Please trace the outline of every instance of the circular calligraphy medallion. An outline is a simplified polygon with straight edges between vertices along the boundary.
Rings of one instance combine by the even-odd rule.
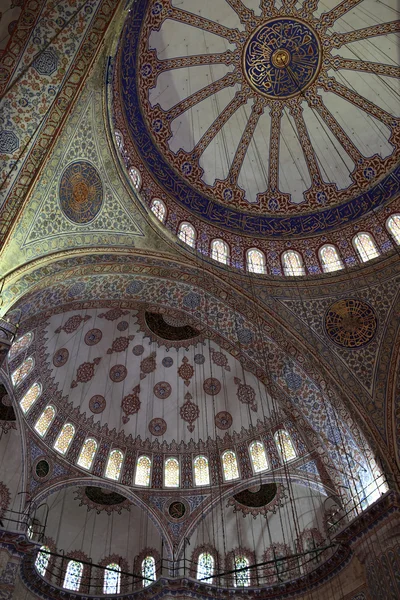
[[[167,424],[164,419],[160,418],[153,418],[150,422],[148,426],[150,433],[155,436],[163,436],[167,429]]]
[[[95,395],[90,399],[89,403],[89,407],[92,413],[97,414],[103,412],[106,406],[106,402],[105,398],[101,395]]]
[[[64,348],[57,350],[53,357],[53,362],[54,366],[59,367],[65,365],[69,357],[69,353],[67,349],[65,348]]]
[[[270,20],[261,25],[249,38],[244,48],[243,59],[243,68],[246,78],[253,89],[264,96],[275,99],[287,99],[299,94],[312,84],[318,74],[321,60],[321,46],[317,35],[307,24],[297,19],[286,17],[278,17]]]
[[[96,168],[90,163],[86,161],[78,161],[69,165],[62,174],[59,186],[59,199],[62,210],[66,217],[75,223],[81,224],[88,223],[94,219],[101,209],[103,198],[103,185],[99,174]]]
[[[340,346],[348,348],[355,348],[363,346],[371,341],[376,332],[377,326],[377,320],[375,312],[369,304],[360,300],[351,298],[338,301],[330,306],[325,316],[325,329],[328,336],[333,342]]]
[[[183,518],[186,512],[186,507],[184,503],[180,501],[174,501],[169,505],[168,512],[170,517],[175,520],[179,520]]]

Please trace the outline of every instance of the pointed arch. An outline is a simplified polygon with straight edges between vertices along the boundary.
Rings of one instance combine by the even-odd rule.
[[[87,470],[90,470],[92,466],[95,454],[96,454],[98,444],[94,438],[87,438],[84,443],[80,452],[77,463],[79,466]]]
[[[283,462],[287,462],[297,457],[297,454],[291,438],[288,432],[284,429],[280,429],[275,432],[274,436],[274,440],[277,447],[279,453]]]
[[[57,437],[53,447],[58,452],[64,456],[67,452],[75,434],[75,427],[70,423],[65,423]]]
[[[166,219],[166,209],[165,205],[163,201],[157,198],[154,198],[151,203],[151,210],[156,217],[157,217],[160,222],[164,223]]]
[[[246,254],[246,258],[247,270],[250,272],[260,274],[266,274],[266,261],[265,254],[260,250],[256,248],[252,248],[247,250]]]
[[[21,399],[19,403],[22,411],[25,415],[27,413],[40,396],[42,392],[42,388],[41,383],[35,382],[24,395]]]
[[[36,431],[41,437],[45,436],[56,414],[56,411],[54,407],[49,404],[44,410],[38,419],[34,427]]]
[[[178,235],[179,239],[194,249],[196,242],[196,231],[194,227],[190,223],[186,222],[182,222],[179,226]]]
[[[47,545],[42,545],[39,550],[35,562],[35,567],[41,576],[45,577],[47,569],[50,559],[50,549]]]
[[[254,472],[259,473],[268,470],[269,466],[265,450],[264,444],[258,440],[254,440],[249,447],[249,451]]]
[[[286,250],[282,255],[282,263],[285,276],[301,276],[305,275],[305,271],[304,266],[303,259],[300,253],[294,250]]]
[[[360,258],[361,262],[366,262],[375,258],[379,256],[379,252],[376,244],[371,234],[367,232],[360,232],[354,236],[353,240],[353,244]]]
[[[29,374],[33,369],[35,365],[34,357],[30,356],[22,362],[22,364],[12,373],[11,378],[14,387],[17,387]]]
[[[223,264],[228,264],[229,260],[229,248],[228,244],[224,241],[220,239],[214,239],[211,243],[211,255],[213,259]]]
[[[223,473],[225,481],[229,481],[234,480],[239,478],[239,474],[238,465],[237,461],[236,454],[233,450],[226,450],[222,455],[222,461]]]
[[[115,449],[110,452],[108,459],[105,473],[105,477],[117,481],[119,480],[122,468],[123,461],[124,459],[124,455],[122,451],[118,449]]]
[[[164,463],[164,483],[165,487],[179,487],[180,483],[180,468],[178,459],[174,457],[168,457]]]
[[[28,332],[22,336],[15,341],[12,345],[8,354],[8,362],[11,363],[14,358],[21,352],[29,347],[33,340],[34,336],[33,332]]]
[[[393,214],[387,219],[386,223],[386,227],[393,237],[396,243],[396,244],[400,244],[400,214]]]
[[[74,560],[70,560],[68,563],[64,579],[63,588],[73,591],[79,591],[83,572],[83,565],[81,562]]]
[[[194,472],[195,486],[203,486],[211,484],[210,483],[209,464],[207,456],[200,455],[195,458],[193,462]]]
[[[143,455],[138,457],[136,465],[135,481],[135,485],[148,487],[150,485],[151,465],[151,459],[147,456]]]
[[[344,268],[344,266],[337,249],[334,245],[330,244],[326,244],[320,248],[319,252],[319,256],[323,271],[326,273],[336,271]]]

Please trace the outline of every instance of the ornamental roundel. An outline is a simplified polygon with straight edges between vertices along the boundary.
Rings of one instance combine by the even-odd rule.
[[[123,331],[124,331],[129,328],[127,327],[129,326],[127,321],[121,321],[121,322],[117,324],[117,329],[122,332]]]
[[[141,345],[137,345],[133,347],[132,352],[135,356],[139,356],[143,354],[144,352],[144,347]]]
[[[211,378],[206,379],[203,384],[203,388],[206,394],[213,396],[217,395],[220,392],[221,388],[221,384],[219,380],[215,378],[211,377]]]
[[[119,382],[123,381],[126,377],[127,373],[127,368],[123,365],[114,365],[110,370],[110,374],[109,372],[110,379],[114,382]]]
[[[86,333],[84,340],[86,345],[91,346],[95,345],[100,342],[102,338],[102,334],[101,330],[97,329],[92,329]]]
[[[150,422],[148,426],[150,433],[155,436],[160,436],[164,435],[167,429],[167,424],[164,419],[160,418],[155,418],[150,421]]]
[[[57,350],[53,357],[53,363],[55,367],[60,367],[64,365],[65,365],[68,360],[69,356],[69,351],[65,348],[64,348]]]
[[[171,393],[172,389],[170,384],[168,382],[162,381],[164,382],[159,382],[154,386],[153,391],[155,396],[160,399],[165,399],[169,397]]]
[[[229,412],[225,411],[220,411],[215,417],[215,423],[217,428],[221,430],[226,430],[230,428],[232,424],[233,420],[231,415]]]
[[[347,348],[357,348],[369,343],[375,335],[377,328],[377,318],[375,312],[371,306],[365,302],[351,298],[338,301],[330,306],[325,316],[325,329],[328,336],[335,344]]]
[[[75,223],[82,224],[88,223],[94,219],[100,211],[103,200],[103,187],[100,175],[95,167],[90,163],[86,161],[78,161],[69,165],[62,174],[59,186],[59,199],[62,211],[66,217]]]
[[[101,395],[95,395],[90,399],[89,404],[89,408],[93,414],[98,414],[102,412],[103,412],[106,406],[106,402],[105,398]]]
[[[187,511],[186,503],[185,503],[181,501],[173,501],[169,504],[168,509],[168,514],[172,519],[177,521],[182,519],[185,515]]]
[[[173,364],[173,359],[170,357],[164,357],[162,361],[162,365],[167,368],[170,368]]]
[[[248,82],[256,92],[273,99],[286,99],[299,94],[307,88],[315,79],[319,71],[321,51],[318,37],[309,26],[297,19],[281,17],[271,20],[261,25],[250,37],[244,49],[243,60],[243,69]]]

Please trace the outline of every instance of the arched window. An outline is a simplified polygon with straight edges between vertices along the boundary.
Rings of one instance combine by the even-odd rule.
[[[179,465],[179,461],[175,458],[170,457],[165,460],[164,467],[164,481],[166,487],[179,487],[180,480]]]
[[[250,572],[248,568],[249,566],[249,560],[244,556],[236,556],[234,560],[234,566],[235,570],[234,577],[234,587],[250,587]]]
[[[254,472],[257,473],[265,471],[269,468],[264,446],[262,442],[256,440],[251,443],[249,447],[250,454],[253,466]]]
[[[35,562],[35,566],[40,575],[43,577],[45,576],[48,565],[50,558],[50,548],[44,545],[39,549]]]
[[[143,579],[143,587],[149,586],[152,582],[156,580],[156,565],[155,560],[153,556],[146,556],[143,560],[141,564],[141,572]]]
[[[322,266],[324,272],[333,272],[344,268],[344,266],[337,250],[334,245],[328,244],[320,247],[319,253],[320,259]]]
[[[366,262],[375,258],[380,255],[375,242],[372,237],[369,233],[359,233],[353,238],[353,242],[356,249],[362,262]]]
[[[124,142],[122,134],[119,130],[115,130],[115,133],[114,131],[117,147],[120,152],[122,152],[124,146]]]
[[[211,255],[213,259],[224,264],[228,264],[229,253],[229,249],[228,245],[224,241],[219,239],[214,239],[211,244]]]
[[[14,387],[17,387],[28,375],[34,367],[34,357],[29,357],[12,373],[11,377]]]
[[[284,270],[284,274],[287,276],[300,276],[305,275],[305,271],[302,258],[299,252],[292,250],[287,250],[282,255],[282,262]]]
[[[198,556],[197,572],[196,576],[198,580],[205,580],[206,583],[212,584],[213,580],[214,568],[214,559],[211,553],[207,552],[203,552]]]
[[[124,457],[122,451],[116,449],[112,450],[109,456],[105,473],[105,477],[118,481],[120,475]]]
[[[28,348],[31,343],[33,339],[33,332],[28,332],[21,337],[13,343],[10,350],[8,354],[8,361],[11,362],[19,353]]]
[[[246,254],[247,260],[247,270],[254,273],[265,274],[266,272],[266,261],[265,256],[263,252],[257,249],[253,248],[248,250]]]
[[[209,470],[209,466],[207,457],[200,455],[202,456],[197,456],[194,460],[194,467],[195,485],[198,486],[209,485],[210,481]]]
[[[178,234],[179,239],[180,239],[188,245],[193,248],[195,247],[196,233],[194,227],[186,222],[180,223]]]
[[[41,393],[42,389],[40,384],[36,382],[29,389],[25,394],[20,401],[20,406],[24,414],[26,414],[39,397]]]
[[[400,244],[400,214],[397,214],[390,216],[386,223],[387,228],[394,238],[397,244]]]
[[[112,563],[106,566],[104,573],[104,577],[103,594],[120,594],[121,574],[121,568],[117,563]]]
[[[63,427],[58,435],[56,440],[54,444],[54,449],[60,453],[64,455],[66,454],[73,438],[75,433],[75,427],[70,423],[66,423]]]
[[[77,462],[78,466],[83,468],[89,470],[91,469],[94,458],[97,448],[97,443],[95,439],[91,438],[87,438],[84,443],[80,452],[80,454]]]
[[[55,416],[56,412],[53,406],[48,405],[43,412],[37,421],[34,428],[41,437],[45,436]]]
[[[134,187],[137,191],[140,191],[142,181],[141,176],[139,172],[135,167],[131,167],[129,170],[129,174]]]
[[[164,204],[160,199],[154,198],[152,201],[151,206],[151,210],[155,215],[162,223],[165,221],[166,213],[166,208]]]
[[[137,460],[135,479],[135,485],[144,486],[148,487],[150,483],[151,461],[149,457],[145,456],[140,456]]]
[[[281,456],[283,461],[286,462],[296,458],[297,455],[293,444],[289,434],[286,430],[280,428],[274,435],[274,440]]]
[[[66,589],[74,591],[79,591],[83,570],[83,564],[79,562],[71,559],[68,563],[63,586]]]
[[[223,468],[224,478],[227,481],[233,480],[238,478],[239,474],[236,456],[235,452],[231,450],[226,450],[222,455],[222,464]]]

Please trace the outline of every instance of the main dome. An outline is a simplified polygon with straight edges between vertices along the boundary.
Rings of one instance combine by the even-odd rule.
[[[160,197],[173,211],[175,221],[198,219],[222,230],[255,237],[300,236],[325,232],[359,218],[398,195],[398,152],[399,104],[396,91],[398,67],[394,64],[397,24],[393,20],[394,8],[379,6],[371,1],[301,5],[289,1],[279,7],[271,2],[218,0],[200,4],[194,0],[149,2],[138,0],[133,6],[125,26],[117,58],[114,82],[114,123],[124,136],[125,150],[132,163],[139,166],[143,180],[143,196]]]

